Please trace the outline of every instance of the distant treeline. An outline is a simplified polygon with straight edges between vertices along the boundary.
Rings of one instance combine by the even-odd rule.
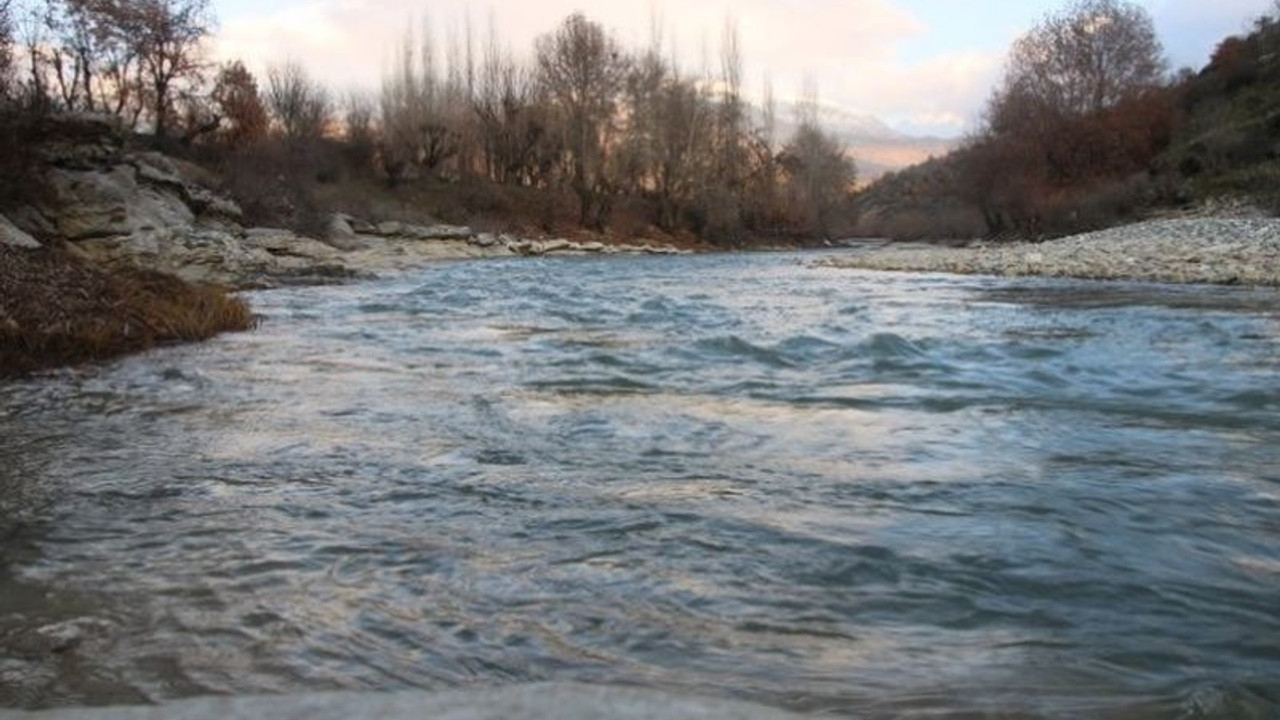
[[[479,42],[468,24],[463,38],[449,37],[441,54],[431,29],[403,37],[394,66],[375,92],[337,95],[299,65],[284,62],[257,79],[240,61],[213,67],[202,55],[214,21],[207,0],[0,0],[0,85],[6,117],[61,111],[108,113],[165,149],[205,160],[229,176],[232,187],[255,185],[254,181],[285,175],[293,186],[289,206],[306,207],[308,185],[352,173],[379,177],[389,188],[446,183],[540,190],[573,197],[580,226],[603,231],[621,200],[644,208],[652,224],[668,232],[691,231],[716,242],[735,243],[745,238],[776,235],[826,237],[849,229],[855,168],[844,148],[818,125],[816,102],[802,103],[793,135],[779,139],[772,91],[766,87],[762,113],[753,112],[744,97],[741,48],[735,28],[727,22],[717,72],[685,73],[658,40],[640,49],[623,48],[607,29],[575,13],[538,39],[530,59],[516,59],[491,28]]]
[[[1280,211],[1280,175],[1276,163],[1280,137],[1280,6],[1256,20],[1252,33],[1222,41],[1206,69],[1170,72],[1150,15],[1141,6],[1122,0],[1076,0],[1046,18],[1012,46],[1004,78],[988,102],[983,121],[958,150],[945,157],[886,176],[865,191],[857,203],[865,213],[859,233],[903,238],[973,236],[1032,238],[1098,228],[1140,216],[1154,208],[1182,205],[1224,195]]]

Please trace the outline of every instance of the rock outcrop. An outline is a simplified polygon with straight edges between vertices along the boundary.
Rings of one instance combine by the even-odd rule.
[[[189,281],[219,284],[238,289],[298,283],[326,283],[409,269],[431,260],[530,255],[624,252],[677,253],[677,249],[647,245],[618,249],[598,242],[578,243],[563,239],[531,240],[476,232],[465,226],[363,220],[346,215],[332,216],[323,240],[301,237],[287,230],[243,227],[244,215],[236,203],[211,189],[199,169],[155,152],[127,151],[123,133],[113,121],[89,116],[68,116],[53,119],[41,134],[37,154],[46,170],[40,201],[11,213],[0,225],[0,244],[37,247],[37,239],[66,242],[77,253],[110,269],[133,267],[166,271]]]

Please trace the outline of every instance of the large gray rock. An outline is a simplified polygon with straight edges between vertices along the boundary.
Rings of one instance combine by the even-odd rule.
[[[72,241],[166,230],[193,225],[196,216],[181,198],[150,186],[140,186],[137,180],[137,170],[130,165],[117,165],[106,171],[53,169],[47,173],[50,193],[38,209],[49,221],[59,235]]]
[[[292,270],[301,269],[314,264],[340,264],[340,253],[332,246],[313,239],[299,236],[289,230],[270,228],[254,228],[245,231],[244,243],[247,248],[265,251],[275,258],[283,268]]]
[[[579,249],[577,245],[566,239],[561,238],[548,240],[542,243],[542,253],[549,253],[575,250]]]
[[[173,160],[162,154],[154,152],[133,153],[127,158],[128,164],[136,169],[138,184],[147,185],[175,196],[183,202],[202,224],[209,226],[233,226],[243,220],[243,211],[233,200],[212,190],[205,186],[184,176],[183,172]]]
[[[190,228],[179,232],[159,233],[139,233],[126,236],[92,239],[78,243],[76,247],[90,259],[108,268],[147,268],[171,273],[190,281],[219,284],[237,288],[266,284],[264,279],[290,270],[277,258],[265,249],[247,244],[236,235],[217,230]]]
[[[0,245],[5,245],[24,248],[37,248],[41,247],[40,243],[31,236],[16,226],[5,217],[0,215]]]
[[[326,239],[330,241],[344,241],[356,239],[357,235],[351,224],[349,217],[339,213],[331,215],[327,229],[327,235]]]
[[[386,221],[376,224],[376,234],[386,237],[390,237],[401,236],[404,231],[404,224],[396,221]]]
[[[34,713],[0,711],[0,720],[712,720],[799,720],[802,716],[740,702],[673,695],[656,691],[568,684],[537,684],[505,688],[464,690],[432,694],[409,692],[389,694],[342,693],[293,696],[246,698],[217,697],[178,702],[156,707],[131,708],[59,709]]]

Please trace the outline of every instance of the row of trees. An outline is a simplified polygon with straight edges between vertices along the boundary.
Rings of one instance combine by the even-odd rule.
[[[11,94],[19,92],[30,103],[46,103],[59,110],[113,114],[123,119],[131,127],[149,127],[158,137],[167,137],[179,123],[178,115],[197,107],[205,69],[200,50],[214,22],[207,0],[34,0],[24,3],[5,0],[2,10],[7,32],[5,54],[9,60],[8,79]],[[15,79],[12,59],[17,46],[26,70]]]
[[[410,176],[482,177],[496,184],[567,188],[577,199],[581,225],[599,230],[607,224],[614,202],[621,197],[641,197],[652,203],[654,223],[669,231],[687,226],[710,237],[732,237],[743,231],[796,231],[827,233],[837,225],[852,187],[856,169],[842,147],[818,127],[813,109],[799,119],[799,131],[781,148],[775,140],[773,100],[766,96],[763,121],[753,122],[742,89],[742,60],[735,28],[726,26],[719,74],[686,75],[657,40],[638,52],[625,50],[603,27],[575,13],[537,40],[532,63],[522,64],[503,49],[491,29],[483,48],[476,50],[468,32],[465,43],[450,42],[445,64],[439,66],[429,31],[404,40],[396,69],[385,79],[378,99],[382,163],[393,182]],[[347,101],[348,128],[369,115],[358,98]]]
[[[669,232],[686,228],[720,240],[767,232],[829,233],[841,224],[856,171],[840,144],[816,125],[816,112],[803,113],[795,137],[778,144],[772,99],[767,99],[763,119],[754,119],[742,91],[742,60],[736,30],[726,27],[718,73],[685,74],[658,41],[637,52],[622,47],[602,26],[577,13],[537,40],[532,58],[522,63],[504,48],[491,26],[485,41],[477,44],[469,27],[462,42],[451,38],[442,59],[429,28],[404,38],[394,65],[377,93],[337,96],[294,63],[269,67],[262,83],[239,61],[212,68],[200,52],[214,24],[208,0],[0,0],[0,72],[7,97],[58,110],[113,114],[129,127],[167,141],[199,142],[228,154],[260,152],[269,143],[303,170],[320,147],[340,144],[351,166],[380,172],[392,186],[407,182],[481,182],[570,193],[576,200],[580,225],[604,230],[619,198],[638,198],[650,208],[653,222]]]

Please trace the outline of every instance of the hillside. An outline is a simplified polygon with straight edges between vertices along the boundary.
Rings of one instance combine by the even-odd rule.
[[[1184,79],[1178,88],[1184,115],[1172,142],[1158,161],[1156,171],[1181,180],[1194,198],[1232,197],[1245,199],[1273,214],[1280,211],[1280,112],[1280,18],[1268,16],[1257,21],[1254,32],[1245,36],[1228,38],[1221,43],[1208,66],[1197,75]]]
[[[1154,146],[1149,158],[1124,171],[1061,182],[1039,197],[1010,197],[1009,180],[1002,190],[990,190],[993,177],[1029,175],[1017,152],[1005,152],[1002,164],[992,166],[990,158],[979,158],[981,137],[941,157],[884,176],[863,190],[854,202],[860,215],[858,236],[900,239],[1037,238],[1060,236],[1171,213],[1201,213],[1224,207],[1276,215],[1280,207],[1280,18],[1264,15],[1247,35],[1225,38],[1203,70],[1181,74],[1167,85],[1142,97],[1125,121],[1125,129],[1140,133]],[[1031,219],[1013,225],[991,208],[1016,206]],[[1089,149],[1108,151],[1097,139]]]

